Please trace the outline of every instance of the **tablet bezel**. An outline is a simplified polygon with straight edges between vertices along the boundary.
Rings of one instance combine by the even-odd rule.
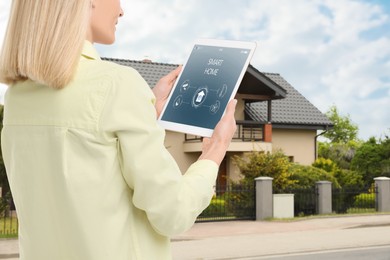
[[[224,47],[248,49],[250,53],[249,53],[243,66],[242,67],[240,74],[233,89],[231,96],[229,97],[229,101],[234,98],[247,69],[249,65],[251,59],[256,48],[256,42],[236,41],[229,40],[207,39],[198,39],[193,43],[191,51],[186,61],[183,65],[182,71],[180,73],[170,93],[168,98],[158,119],[158,122],[164,129],[203,137],[211,137],[214,131],[214,129],[205,128],[191,125],[184,124],[176,122],[162,120],[164,114],[180,78],[185,70],[188,61],[191,55],[193,48],[197,45],[203,45],[217,47]],[[226,106],[224,112],[222,116],[226,113]]]

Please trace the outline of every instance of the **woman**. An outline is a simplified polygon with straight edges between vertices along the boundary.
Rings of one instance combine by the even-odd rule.
[[[188,230],[197,217],[210,202],[219,165],[224,156],[235,129],[234,111],[235,101],[231,102],[225,115],[216,128],[213,137],[204,140],[202,153],[199,159],[182,175],[173,159],[164,147],[164,130],[157,125],[156,119],[180,70],[175,70],[160,80],[152,92],[140,75],[132,69],[100,60],[92,43],[112,44],[115,39],[115,26],[123,14],[119,0],[14,0],[0,62],[0,80],[10,85],[5,98],[5,110],[2,143],[3,156],[19,219],[20,259],[69,259],[92,260],[151,259],[171,259],[169,236]]]

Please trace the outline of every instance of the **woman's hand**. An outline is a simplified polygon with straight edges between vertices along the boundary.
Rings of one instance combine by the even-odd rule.
[[[155,105],[156,109],[157,117],[158,118],[166,102],[174,83],[179,75],[182,68],[182,66],[179,66],[179,67],[172,71],[168,74],[160,79],[156,85],[152,90],[156,98],[156,102]]]
[[[202,153],[199,159],[205,159],[212,160],[219,165],[222,161],[224,157],[235,132],[237,127],[236,122],[234,117],[237,100],[231,100],[229,103],[225,114],[219,122],[214,130],[213,135],[209,138],[203,138]]]

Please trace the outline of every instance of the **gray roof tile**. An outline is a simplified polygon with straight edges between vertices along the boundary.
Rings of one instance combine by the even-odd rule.
[[[289,125],[297,125],[312,126],[315,128],[324,128],[327,126],[333,126],[332,122],[308,100],[293,87],[281,76],[275,73],[264,73],[265,75],[278,84],[288,92],[284,99],[276,100],[272,101],[272,124]],[[248,104],[247,110],[249,115],[253,120],[264,121],[267,117],[267,106],[266,102],[257,102],[252,104]]]
[[[332,122],[320,111],[293,87],[282,77],[278,74],[274,73],[262,73],[277,84],[283,89],[287,91],[287,94],[285,98],[272,101],[272,123],[276,126],[293,126],[308,127],[316,129],[323,129],[329,126],[332,126]],[[149,62],[107,58],[103,58],[104,60],[108,60],[123,65],[132,67],[140,73],[151,87],[155,86],[159,79],[177,67],[178,65],[173,64]],[[248,115],[253,121],[266,122],[267,114],[267,102],[255,102],[253,103],[247,104],[246,111]]]
[[[150,62],[119,59],[106,58],[102,58],[102,59],[115,62],[116,63],[127,66],[132,67],[139,72],[149,85],[150,87],[154,87],[160,78],[164,76],[177,67],[179,66],[174,64],[160,63]]]

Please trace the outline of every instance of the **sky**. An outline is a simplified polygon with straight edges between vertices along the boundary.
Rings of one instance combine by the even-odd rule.
[[[101,56],[106,57],[139,60],[147,58],[157,62],[183,64],[190,53],[193,42],[198,38],[211,38],[232,40],[255,41],[258,46],[251,63],[254,67],[263,72],[279,73],[283,77],[324,114],[331,106],[336,105],[341,116],[349,116],[351,121],[359,127],[358,137],[364,141],[373,136],[379,138],[390,133],[390,1],[385,0],[206,0],[121,0],[124,15],[117,26],[116,43],[110,46],[96,45]],[[11,0],[0,0],[0,47],[2,44],[8,19]],[[0,89],[0,102],[2,102],[6,86],[2,85]]]

